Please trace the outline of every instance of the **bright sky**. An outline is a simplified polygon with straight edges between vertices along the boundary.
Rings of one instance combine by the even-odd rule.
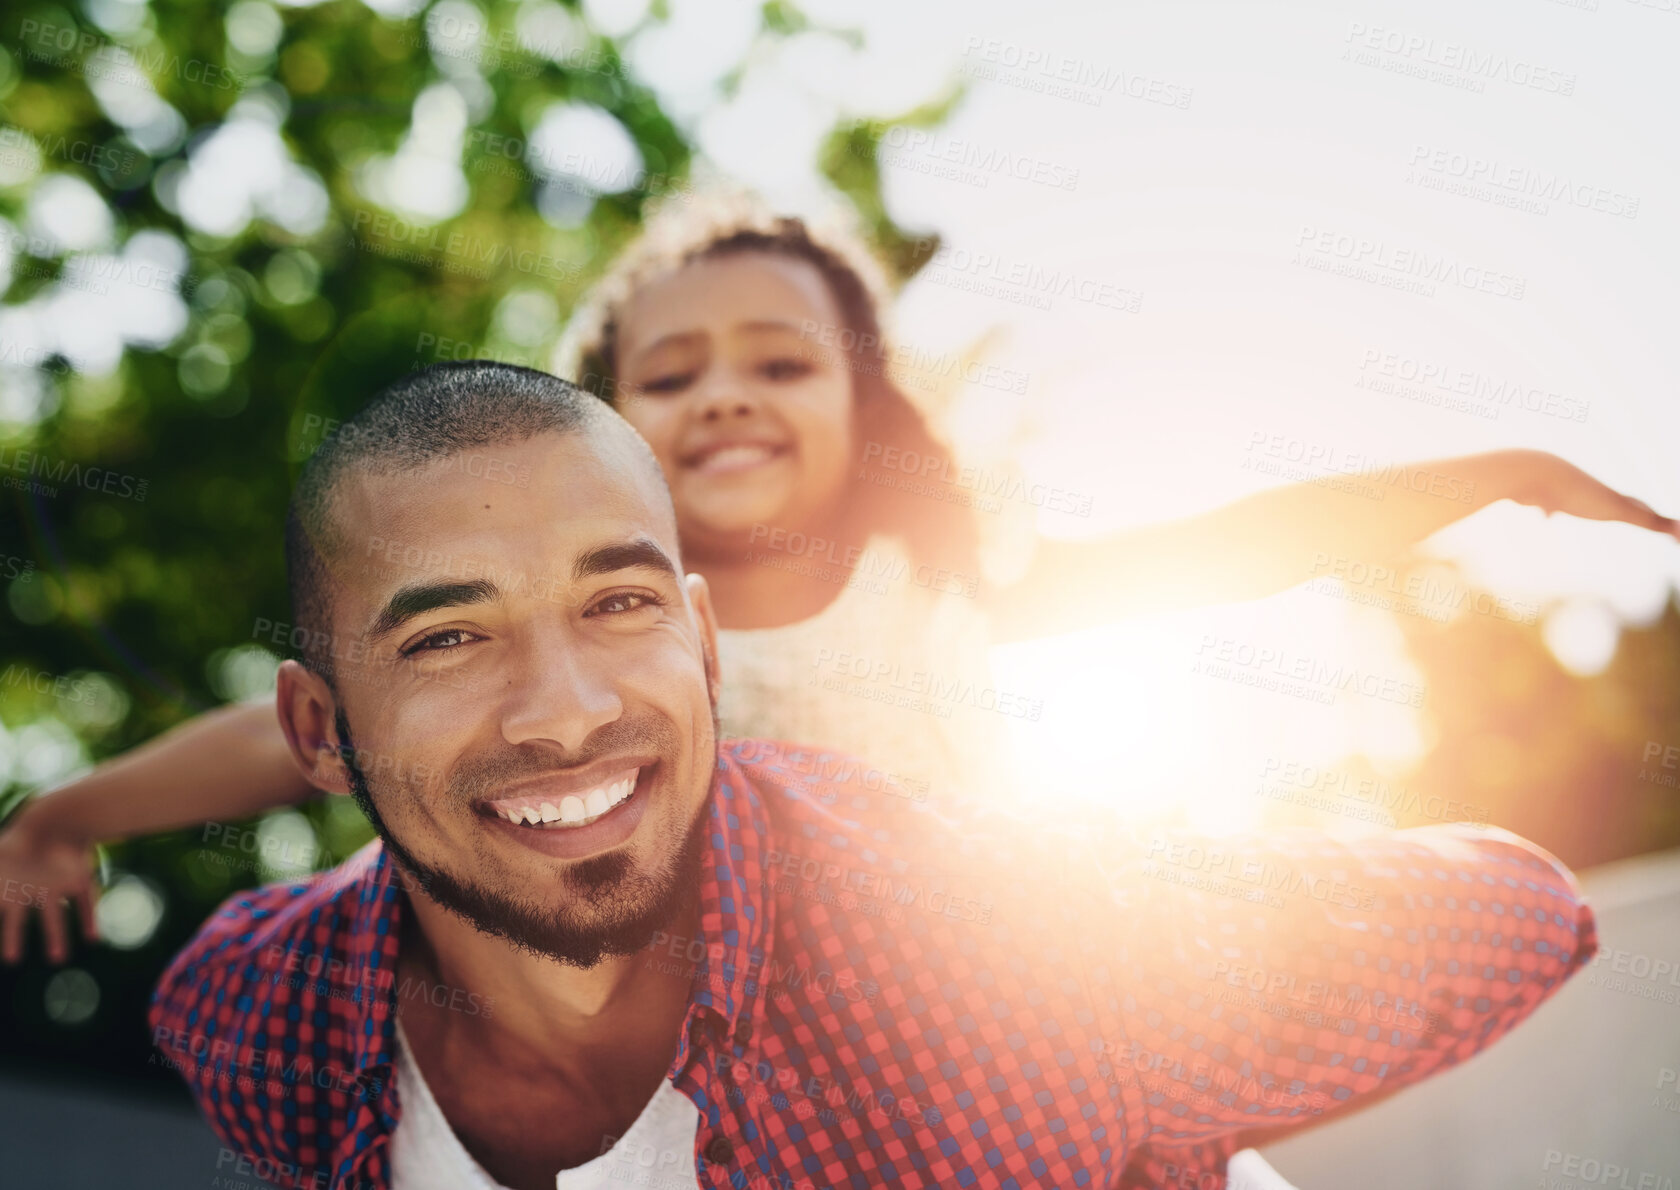
[[[1042,434],[1028,461],[1045,477],[1093,497],[1091,517],[1046,516],[1046,532],[1073,535],[1198,511],[1279,481],[1242,466],[1255,435],[1372,464],[1522,446],[1552,451],[1664,511],[1680,511],[1680,405],[1674,401],[1680,184],[1672,125],[1680,90],[1672,66],[1680,18],[1658,6],[1597,0],[1593,10],[1562,3],[1254,4],[837,4],[832,18],[868,27],[868,59],[823,44],[750,69],[735,103],[701,124],[707,152],[791,204],[816,194],[802,111],[888,111],[966,73],[973,87],[957,113],[935,133],[889,132],[883,173],[889,209],[903,226],[939,231],[950,248],[901,297],[900,337],[930,351],[960,347],[994,326],[1010,332],[1000,361],[1031,376],[1025,397],[971,387],[955,412],[954,435],[973,443],[1024,417]],[[1401,766],[1428,742],[1413,710],[1343,693],[1331,707],[1190,673],[1206,639],[1232,639],[1416,681],[1383,617],[1321,592],[1297,592],[1250,607],[1139,624],[997,655],[1000,681],[1050,695],[1043,723],[1018,733],[1035,772],[1139,806],[1186,784],[1242,792],[1204,801],[1209,825],[1243,824],[1268,756],[1323,764],[1355,751]],[[1680,545],[1633,530],[1554,519],[1504,504],[1438,536],[1432,545],[1502,596],[1541,605],[1557,653],[1587,672],[1607,662],[1622,621],[1656,616],[1680,570]],[[1066,271],[1136,313],[1059,295],[1047,311],[969,289],[1035,268]],[[1465,387],[1510,384],[1551,408],[1483,400],[1459,410],[1371,386],[1424,371]],[[1433,293],[1404,291],[1420,254],[1472,284],[1435,279]],[[1127,760],[1120,778],[1093,753],[1093,742]],[[1002,155],[1023,164],[1024,180],[986,165]],[[1058,77],[1083,96],[1056,96]]]

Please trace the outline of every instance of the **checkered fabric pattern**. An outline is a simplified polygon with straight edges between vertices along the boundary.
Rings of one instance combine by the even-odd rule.
[[[702,1114],[694,1156],[700,1184],[713,1187],[1223,1187],[1229,1153],[1403,1086],[1473,1055],[1510,1029],[1595,953],[1594,921],[1567,869],[1541,850],[1502,831],[1440,826],[1342,843],[1308,832],[1224,840],[1129,834],[1114,822],[1062,833],[981,810],[954,819],[866,785],[863,764],[762,740],[721,744],[703,883],[703,938],[657,938],[646,956],[693,979],[688,1015],[669,1074]],[[223,905],[162,978],[153,1003],[154,1043],[182,1071],[219,1136],[281,1187],[389,1187],[388,1141],[402,1108],[391,1076],[402,875],[377,843],[319,877],[244,894]]]

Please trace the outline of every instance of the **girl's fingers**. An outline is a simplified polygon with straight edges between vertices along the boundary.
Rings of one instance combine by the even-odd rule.
[[[48,894],[40,906],[41,923],[46,943],[46,953],[49,961],[55,964],[62,964],[68,956],[68,950],[62,902],[56,895]]]
[[[81,927],[83,938],[90,942],[97,941],[99,937],[97,913],[98,890],[91,883],[77,893],[76,900],[80,910]]]
[[[6,904],[0,912],[0,957],[7,965],[14,965],[21,960],[25,918],[27,914],[24,908],[15,904]]]

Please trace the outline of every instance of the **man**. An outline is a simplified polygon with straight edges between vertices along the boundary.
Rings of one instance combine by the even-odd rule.
[[[311,648],[280,671],[278,710],[297,762],[319,788],[356,797],[381,839],[328,874],[240,896],[221,909],[164,975],[153,1009],[154,1034],[239,1162],[284,1185],[370,1187],[610,1185],[633,1176],[671,1186],[1222,1186],[1228,1153],[1264,1134],[1390,1091],[1472,1055],[1512,1027],[1594,953],[1593,921],[1566,869],[1504,832],[1435,828],[1343,844],[1312,835],[1211,844],[1159,837],[1134,845],[1118,831],[1065,823],[948,819],[865,787],[863,767],[818,763],[777,743],[717,741],[714,620],[703,579],[682,575],[669,496],[647,447],[610,409],[549,375],[476,362],[431,368],[391,387],[317,452],[300,480],[287,530],[292,595]],[[532,478],[526,486],[488,483],[461,459],[488,455]]]

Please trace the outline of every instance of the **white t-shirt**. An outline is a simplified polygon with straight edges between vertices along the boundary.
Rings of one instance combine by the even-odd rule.
[[[700,1120],[698,1108],[667,1080],[663,1080],[645,1108],[611,1150],[579,1166],[556,1172],[556,1190],[700,1190],[693,1154]],[[390,1139],[392,1190],[508,1190],[481,1167],[454,1134],[414,1061],[399,1020],[396,1029],[395,1077],[402,1106],[399,1122]]]

